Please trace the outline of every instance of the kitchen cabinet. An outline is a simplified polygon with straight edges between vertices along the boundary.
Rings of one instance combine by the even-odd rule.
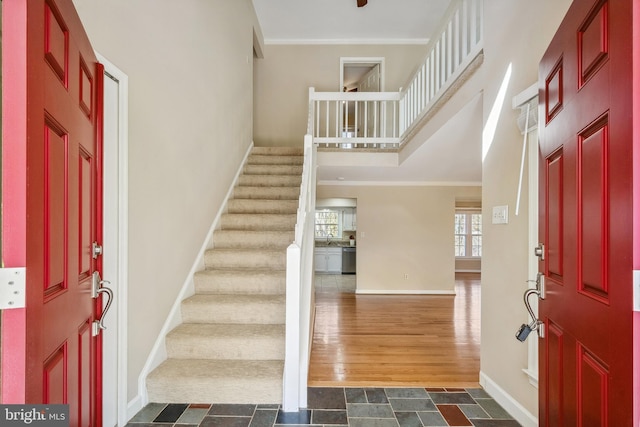
[[[316,247],[314,252],[315,270],[316,272],[325,273],[341,273],[342,265],[342,249],[337,247]]]
[[[343,208],[343,231],[356,231],[356,208]]]

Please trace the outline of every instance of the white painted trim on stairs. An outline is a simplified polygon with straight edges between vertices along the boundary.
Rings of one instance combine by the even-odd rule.
[[[410,290],[392,289],[357,289],[356,292],[358,294],[365,294],[396,295],[456,295],[456,292],[453,290],[416,290],[408,289]]]
[[[480,384],[489,395],[499,404],[517,421],[524,427],[538,427],[538,418],[530,412],[494,381],[482,371],[480,373]]]
[[[189,296],[195,294],[193,277],[196,272],[202,270],[204,265],[204,255],[206,250],[210,248],[214,233],[226,208],[228,200],[232,197],[233,191],[246,164],[249,156],[254,146],[253,141],[248,148],[243,160],[214,220],[205,239],[190,271],[177,297],[157,338],[138,379],[138,393],[136,397],[130,401],[129,408],[129,420],[149,402],[146,384],[146,379],[150,372],[161,364],[167,357],[165,342],[166,335],[175,327],[181,323],[181,314],[180,309],[182,301]]]

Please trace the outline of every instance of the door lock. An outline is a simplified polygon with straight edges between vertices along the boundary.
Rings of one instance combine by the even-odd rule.
[[[545,251],[545,247],[543,243],[539,243],[539,245],[538,246],[534,248],[534,255],[538,257],[540,261],[544,261],[545,259],[545,254],[544,256]]]
[[[103,254],[103,247],[97,242],[93,242],[92,245],[92,251],[91,249],[93,259],[96,259]]]

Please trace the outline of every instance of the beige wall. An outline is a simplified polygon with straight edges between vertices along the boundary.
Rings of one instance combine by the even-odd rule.
[[[323,186],[317,188],[317,198],[344,197],[357,199],[357,290],[365,292],[395,292],[412,291],[417,292],[454,291],[454,241],[453,237],[455,204],[457,198],[480,198],[481,187],[413,186]]]
[[[183,0],[178,3],[167,0],[113,0],[107,1],[73,0],[95,49],[129,76],[129,223],[128,400],[137,394],[137,379],[162,326],[193,263],[245,153],[252,140],[253,25],[256,20],[251,0]]]
[[[385,57],[385,91],[396,91],[405,84],[418,64],[426,55],[426,46],[422,45],[266,45],[263,59],[256,60],[254,120],[254,138],[256,145],[264,146],[285,145],[295,146],[302,145],[307,123],[309,87],[315,87],[315,91],[340,91],[340,57]]]
[[[483,183],[482,192],[483,216],[482,307],[481,370],[531,413],[537,417],[537,389],[530,385],[522,369],[527,367],[527,346],[514,339],[515,330],[527,319],[522,297],[528,277],[528,256],[533,249],[528,244],[528,184],[525,179],[520,216],[514,215],[522,145],[522,136],[517,129],[516,120],[519,113],[511,108],[512,97],[536,82],[538,62],[569,5],[569,0],[546,0],[535,2],[514,2],[510,0],[492,0],[484,2],[485,29],[484,33],[485,59],[482,72],[486,76],[494,76],[484,83],[484,120],[485,126],[508,67],[512,64],[512,74],[508,84],[505,100],[498,102],[502,108],[491,147],[483,163]],[[509,205],[509,225],[490,224],[492,206]],[[528,339],[536,339],[535,333]]]

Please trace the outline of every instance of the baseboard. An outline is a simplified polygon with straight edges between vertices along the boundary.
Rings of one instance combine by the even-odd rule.
[[[150,372],[160,365],[167,357],[165,343],[165,337],[171,330],[181,323],[181,316],[180,307],[183,300],[195,293],[193,278],[195,273],[201,270],[204,262],[204,255],[206,251],[211,245],[213,234],[219,223],[220,219],[226,208],[228,200],[232,197],[234,186],[236,185],[254,145],[252,141],[249,147],[230,187],[221,205],[219,210],[210,227],[209,231],[177,297],[160,331],[144,366],[138,378],[138,391],[137,395],[129,404],[129,409],[138,408],[138,411],[148,403],[148,395],[146,387],[146,379]],[[137,413],[137,411],[132,414],[129,419]]]
[[[132,400],[128,402],[127,409],[127,420],[131,420],[144,406],[143,398],[141,394],[139,392],[139,394],[132,399]]]
[[[531,413],[495,382],[489,377],[481,371],[480,374],[480,383],[486,392],[510,414],[517,421],[524,427],[538,427],[538,417]]]
[[[457,269],[456,268],[455,273],[481,273],[481,270],[465,269]]]
[[[408,289],[410,290],[392,289],[357,289],[356,292],[357,294],[380,295],[456,295],[456,292],[453,290],[416,290]]]

